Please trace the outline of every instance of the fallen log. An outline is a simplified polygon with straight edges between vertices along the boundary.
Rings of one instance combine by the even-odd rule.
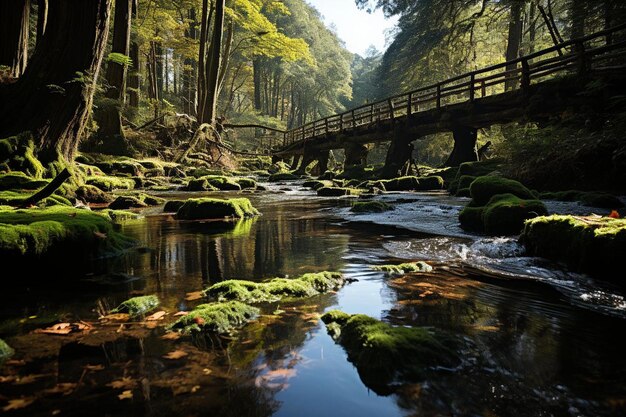
[[[58,174],[54,179],[43,188],[22,202],[17,206],[22,208],[31,206],[48,197],[54,193],[57,189],[61,187],[66,180],[71,177],[70,171],[66,168]]]

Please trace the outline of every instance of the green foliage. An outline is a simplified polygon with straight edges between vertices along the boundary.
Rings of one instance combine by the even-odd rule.
[[[0,363],[9,358],[14,354],[14,351],[4,340],[0,339]]]
[[[374,270],[381,271],[385,272],[390,275],[402,275],[413,272],[430,272],[434,269],[430,265],[422,261],[417,261],[419,262],[405,263],[394,265],[395,264],[385,265],[378,265],[370,267]]]
[[[295,298],[310,297],[322,293],[339,289],[346,283],[341,273],[324,271],[319,273],[309,273],[293,279],[285,278],[275,278],[265,282],[257,282],[242,280],[230,280],[217,283],[205,290],[205,295],[216,298],[220,301],[229,300],[235,300],[249,303],[268,302],[278,301],[284,298]]]
[[[159,298],[155,295],[144,296],[134,297],[127,300],[123,302],[116,308],[111,312],[116,313],[122,312],[127,313],[132,317],[136,317],[144,315],[158,307],[160,303]]]
[[[126,67],[130,67],[133,66],[133,62],[131,58],[130,57],[120,53],[114,52],[112,52],[108,54],[107,61],[111,63],[115,63]]]
[[[188,314],[178,319],[171,327],[172,329],[179,330],[186,333],[199,332],[212,332],[220,334],[229,333],[234,329],[242,326],[254,318],[259,314],[260,310],[254,307],[250,306],[238,301],[228,301],[230,302],[219,303],[203,304],[198,306]]]
[[[199,198],[197,199],[188,199],[178,210],[177,215],[178,219],[189,220],[214,219],[229,217],[242,218],[255,216],[259,214],[258,210],[254,208],[247,198],[240,198],[225,200],[213,198]]]
[[[103,191],[111,191],[114,189],[120,189],[131,190],[135,187],[135,183],[132,179],[128,178],[124,178],[108,176],[90,176],[85,179],[86,184],[95,186]]]

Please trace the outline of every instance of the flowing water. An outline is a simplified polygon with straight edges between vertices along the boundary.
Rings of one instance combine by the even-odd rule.
[[[212,222],[180,222],[153,209],[145,211],[146,219],[123,225],[123,231],[139,240],[141,246],[113,259],[99,262],[79,280],[63,280],[62,272],[50,270],[47,284],[2,293],[0,335],[18,351],[15,358],[0,369],[0,400],[5,412],[24,415],[326,416],[573,416],[626,415],[626,372],[625,303],[622,291],[543,260],[526,257],[514,238],[483,238],[466,234],[456,226],[456,214],[465,201],[440,194],[400,194],[381,196],[398,207],[391,213],[356,216],[348,214],[349,199],[320,199],[292,184],[248,196],[264,215],[232,225]],[[290,277],[323,270],[337,270],[356,281],[336,292],[306,300],[265,305],[261,317],[229,337],[164,339],[161,326],[118,325],[93,330],[86,336],[55,336],[31,332],[59,321],[96,322],[99,312],[137,294],[157,294],[168,312],[188,310],[202,300],[188,300],[188,294],[225,279],[260,280],[277,276]],[[333,308],[369,315],[400,326],[428,326],[446,330],[463,340],[462,363],[457,369],[429,369],[423,380],[400,384],[387,393],[365,385],[344,351],[327,334],[318,314]],[[370,265],[425,259],[435,267],[434,273],[389,277],[372,270]],[[172,351],[185,352],[179,359],[167,359],[163,356]],[[585,210],[580,208],[554,206],[552,210]],[[184,193],[169,193],[167,198],[184,198]],[[29,277],[3,277],[27,283]]]

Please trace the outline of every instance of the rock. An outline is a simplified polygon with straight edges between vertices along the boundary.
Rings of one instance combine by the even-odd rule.
[[[179,318],[176,322],[172,324],[171,329],[178,330],[186,333],[203,332],[212,332],[222,334],[244,325],[258,315],[260,311],[259,309],[248,305],[238,301],[231,301],[207,304],[201,304],[187,314]]]
[[[185,203],[185,201],[181,200],[170,200],[165,203],[163,211],[166,213],[176,213]]]
[[[238,198],[226,200],[213,198],[199,198],[197,199],[189,199],[181,206],[177,213],[177,218],[185,220],[215,219],[229,217],[241,218],[255,216],[260,213],[255,209],[247,198]]]
[[[82,201],[90,203],[108,203],[112,201],[113,197],[100,189],[92,185],[84,185],[78,187],[75,192],[76,198]]]
[[[521,199],[533,200],[535,197],[528,188],[516,181],[505,178],[494,176],[483,176],[477,178],[471,183],[470,192],[472,199],[472,205],[477,207],[486,205],[493,196],[500,194],[512,194]]]
[[[337,197],[351,195],[356,195],[358,194],[357,190],[348,188],[334,187],[323,187],[317,190],[317,195],[324,197]]]
[[[300,178],[300,177],[294,174],[287,172],[281,172],[279,173],[271,174],[268,179],[268,181],[273,182],[296,180]]]
[[[381,201],[369,201],[365,202],[359,201],[353,204],[350,211],[357,213],[377,213],[393,210],[393,207],[386,203]]]

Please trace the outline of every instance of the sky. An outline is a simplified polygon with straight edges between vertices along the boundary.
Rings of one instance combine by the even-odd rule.
[[[349,51],[363,55],[370,45],[374,45],[379,51],[385,51],[385,30],[394,26],[397,21],[397,16],[386,20],[381,10],[377,10],[371,14],[357,8],[355,4],[354,0],[306,0],[312,5],[318,9],[324,18],[324,22],[328,27],[333,23],[336,27],[338,36],[345,42],[346,47]]]

